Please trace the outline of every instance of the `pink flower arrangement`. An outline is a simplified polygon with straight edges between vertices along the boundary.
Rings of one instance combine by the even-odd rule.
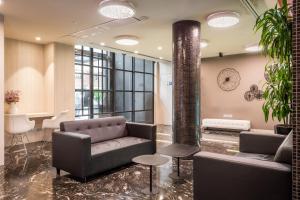
[[[20,93],[22,93],[18,90],[8,90],[5,94],[5,102],[8,104],[15,103],[19,102],[20,98]]]

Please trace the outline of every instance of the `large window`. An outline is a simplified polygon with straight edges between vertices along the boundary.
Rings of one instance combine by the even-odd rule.
[[[153,123],[154,105],[154,62],[119,53],[114,53],[92,48],[81,46],[75,46],[75,100],[76,118],[95,118],[112,115],[124,115],[129,121]]]

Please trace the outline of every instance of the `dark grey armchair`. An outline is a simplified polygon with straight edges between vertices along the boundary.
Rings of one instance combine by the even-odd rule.
[[[279,147],[285,140],[285,136],[272,134],[260,134],[248,132],[242,132],[240,135],[240,152],[235,156],[224,155],[206,152],[200,152],[194,156],[194,167],[193,171],[194,185],[194,200],[216,200],[220,199],[225,200],[291,200],[291,167],[290,163],[275,162],[274,157]],[[289,153],[285,155],[291,156],[290,148]],[[291,158],[287,158],[288,162],[291,162]]]
[[[61,170],[67,171],[73,175],[82,179],[85,181],[87,177],[102,172],[130,163],[133,157],[145,154],[152,154],[156,152],[156,125],[133,123],[127,123],[124,117],[108,117],[99,119],[74,121],[66,122],[61,123],[60,132],[54,132],[52,146],[53,165],[59,174]]]

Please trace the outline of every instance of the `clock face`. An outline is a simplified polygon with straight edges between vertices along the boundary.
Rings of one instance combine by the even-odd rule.
[[[226,68],[221,71],[218,76],[217,81],[220,88],[225,91],[231,91],[235,89],[239,86],[240,82],[240,77],[239,72],[232,68]]]

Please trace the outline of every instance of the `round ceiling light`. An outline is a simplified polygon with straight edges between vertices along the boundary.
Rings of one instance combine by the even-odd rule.
[[[119,36],[115,38],[116,40],[115,42],[120,45],[124,45],[129,46],[137,45],[139,42],[137,37],[135,36],[129,36],[125,35],[127,36]]]
[[[209,26],[217,28],[225,28],[233,26],[239,23],[239,14],[235,12],[227,11],[223,11],[225,12],[220,12],[214,13],[208,16],[207,18],[207,22]]]
[[[249,45],[245,47],[245,50],[249,52],[258,52],[262,51],[262,47],[257,44],[251,44],[253,45]]]
[[[203,39],[203,40],[200,41],[200,48],[206,48],[208,45],[208,41]]]
[[[132,3],[131,3],[126,0],[104,0],[99,3],[99,8],[98,10],[100,14],[106,17],[116,19],[124,19],[129,18],[135,15],[135,9]]]

